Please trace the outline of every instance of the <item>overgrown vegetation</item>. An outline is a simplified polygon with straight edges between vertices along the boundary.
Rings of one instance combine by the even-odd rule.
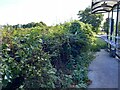
[[[100,49],[106,49],[107,47],[107,43],[103,40],[100,38],[96,38],[98,37],[94,38],[95,39],[91,49],[94,53],[95,52],[100,51]]]
[[[92,50],[95,43],[95,41],[92,30],[92,26],[78,21],[71,21],[73,22],[69,22],[62,24],[54,26],[40,26],[29,28],[19,28],[15,29],[11,27],[5,27],[2,31],[2,37],[3,41],[2,46],[2,52],[1,67],[0,72],[2,73],[2,77],[3,89],[6,88],[11,88],[11,90],[18,88],[24,88],[22,89],[31,88],[54,88],[58,87],[63,88],[86,88],[89,83],[89,80],[87,76],[88,66],[91,61],[93,58]]]

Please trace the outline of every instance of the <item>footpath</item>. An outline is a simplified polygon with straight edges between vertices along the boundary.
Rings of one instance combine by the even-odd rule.
[[[88,88],[119,88],[120,90],[120,60],[110,57],[109,53],[102,49],[101,51],[96,53],[96,57],[91,63],[89,66],[89,71],[88,76],[91,81],[92,81],[91,86],[90,84]]]

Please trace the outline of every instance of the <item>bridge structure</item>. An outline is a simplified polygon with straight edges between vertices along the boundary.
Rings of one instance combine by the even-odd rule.
[[[112,56],[120,58],[120,0],[92,0],[91,10],[92,14],[107,13],[108,13],[108,19],[107,17],[106,21],[108,25],[106,28],[107,28],[107,35],[104,35],[100,36],[101,38],[107,42],[108,51],[112,54]]]

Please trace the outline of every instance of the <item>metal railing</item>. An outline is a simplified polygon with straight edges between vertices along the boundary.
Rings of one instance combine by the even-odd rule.
[[[114,50],[114,54],[119,58],[120,58],[120,37],[118,36],[114,37],[116,36],[103,35],[99,35],[98,37],[104,40],[107,44],[111,46],[111,48],[108,48],[110,52],[113,52]],[[116,42],[112,40],[107,39],[107,37],[111,38],[109,37],[116,38],[118,42]]]

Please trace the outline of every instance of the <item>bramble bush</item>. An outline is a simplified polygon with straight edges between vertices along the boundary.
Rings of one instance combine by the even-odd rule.
[[[13,37],[10,32],[6,32],[6,35],[8,36],[3,36],[2,51],[3,56],[2,61],[2,68],[1,72],[3,73],[2,78],[3,76],[3,88],[13,88],[13,89],[17,88],[22,84],[27,88],[36,88],[36,85],[40,87],[54,87],[54,82],[53,84],[55,77],[54,79],[55,70],[52,66],[49,59],[50,58],[48,54],[43,51],[41,45],[42,41],[39,36],[38,32],[32,30],[30,34],[26,34],[25,36],[21,35],[16,35],[16,33]],[[16,83],[17,80],[21,82]],[[6,37],[9,36],[11,37]],[[16,81],[14,81],[15,79]]]
[[[93,34],[91,25],[82,23],[82,22],[77,21],[73,21],[71,22],[66,22],[66,23],[54,26],[46,26],[43,28],[39,27],[25,28],[18,28],[17,30],[11,27],[7,27],[2,30],[2,51],[1,68],[0,70],[2,74],[2,79],[3,89],[8,88],[14,89],[21,88],[25,89],[28,88],[54,88],[58,87],[63,88],[68,88],[72,87],[79,88],[86,88],[88,80],[87,75],[87,68],[90,62],[93,58],[93,56],[91,52],[90,53],[91,47],[91,43],[93,42],[92,38],[94,37]]]

